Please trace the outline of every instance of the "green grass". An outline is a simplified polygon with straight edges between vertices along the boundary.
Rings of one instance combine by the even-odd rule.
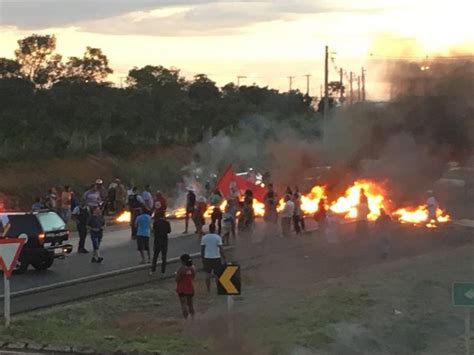
[[[259,318],[259,325],[255,327],[260,333],[257,337],[261,338],[265,345],[271,349],[271,354],[286,354],[296,345],[314,349],[320,348],[332,342],[335,336],[333,325],[341,321],[346,321],[360,317],[369,304],[366,293],[360,289],[347,289],[346,285],[336,284],[317,292],[311,291],[303,292],[288,300],[286,310],[275,315]]]
[[[71,305],[56,307],[49,310],[39,311],[26,315],[14,317],[11,329],[0,329],[0,336],[3,341],[22,342],[32,342],[40,344],[49,344],[91,348],[97,351],[159,351],[163,354],[179,354],[189,352],[194,349],[205,349],[205,345],[188,336],[183,335],[180,319],[170,318],[163,318],[160,314],[165,306],[163,302],[169,296],[163,291],[152,289],[137,291],[100,298]]]

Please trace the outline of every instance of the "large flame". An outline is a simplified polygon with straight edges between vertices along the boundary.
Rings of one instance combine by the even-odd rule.
[[[450,216],[444,211],[438,208],[436,212],[436,220],[429,220],[428,210],[426,205],[407,207],[397,209],[392,213],[390,202],[386,191],[382,184],[368,180],[357,180],[345,191],[344,196],[338,197],[327,205],[331,211],[348,219],[357,219],[358,209],[360,202],[361,191],[363,188],[367,197],[369,210],[368,219],[372,221],[377,219],[380,215],[380,211],[383,207],[386,212],[393,215],[399,222],[417,225],[425,225],[430,228],[435,228],[440,224],[450,221]],[[322,199],[328,200],[325,186],[315,185],[308,194],[301,194],[301,209],[305,215],[312,215],[318,211],[319,205]],[[168,218],[183,219],[186,214],[186,208],[178,208],[166,214]],[[262,217],[265,212],[265,204],[255,199],[253,204],[255,216]],[[126,211],[116,218],[116,221],[120,223],[130,223],[130,212]],[[210,218],[215,206],[208,206],[204,216]],[[219,206],[221,211],[225,211],[227,202],[225,199]],[[280,199],[277,210],[280,211],[283,207],[283,199]]]
[[[422,206],[401,208],[395,211],[393,214],[401,223],[406,223],[418,225],[425,225],[430,228],[436,228],[438,223],[445,223],[450,220],[450,216],[443,211],[439,208],[437,208],[436,213],[436,220],[429,220],[429,214],[427,205],[420,205]]]
[[[318,211],[320,201],[327,198],[326,193],[326,189],[324,186],[320,186],[316,185],[312,189],[308,194],[301,196],[301,209],[305,215],[312,215]]]
[[[380,215],[380,209],[384,208],[385,190],[378,184],[374,182],[365,180],[355,181],[353,185],[347,189],[344,196],[340,197],[330,205],[330,210],[338,214],[342,214],[346,216],[346,218],[357,218],[359,202],[362,188],[364,190],[368,200],[368,206],[370,211],[368,217],[369,220],[376,220]]]

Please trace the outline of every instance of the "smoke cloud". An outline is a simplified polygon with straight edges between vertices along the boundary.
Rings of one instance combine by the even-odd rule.
[[[288,117],[284,122],[261,116],[248,117],[232,132],[221,132],[196,146],[195,166],[199,166],[205,174],[220,174],[228,164],[233,164],[236,171],[244,171],[252,167],[262,173],[268,172],[278,189],[297,186],[304,190],[317,183],[316,167],[332,166],[332,173],[328,181],[334,188],[361,177],[387,181],[394,192],[393,198],[398,200],[417,199],[441,176],[449,161],[454,160],[463,163],[469,160],[474,142],[474,106],[472,93],[474,89],[474,62],[469,60],[439,60],[421,63],[401,62],[387,64],[386,77],[391,89],[392,99],[387,102],[367,102],[335,108],[326,120],[318,113],[311,117]]]

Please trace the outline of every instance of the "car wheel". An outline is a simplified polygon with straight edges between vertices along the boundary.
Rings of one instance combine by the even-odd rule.
[[[16,274],[22,274],[26,272],[28,268],[29,264],[29,262],[24,258],[20,257],[17,261],[14,270],[13,268],[13,273]]]
[[[47,257],[38,261],[32,262],[32,265],[35,269],[40,270],[45,270],[52,266],[52,265],[54,261],[54,257]]]

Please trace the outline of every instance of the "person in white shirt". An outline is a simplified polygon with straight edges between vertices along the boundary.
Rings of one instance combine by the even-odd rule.
[[[283,208],[281,212],[281,224],[282,232],[283,236],[287,237],[290,235],[292,218],[293,218],[295,208],[295,204],[292,200],[290,195],[286,195],[284,199],[285,202]]]
[[[368,220],[368,216],[370,213],[370,209],[368,203],[365,198],[365,200],[361,198],[361,201],[357,207],[357,212],[356,233],[357,235],[363,237],[368,235],[369,227]]]
[[[144,204],[148,212],[152,213],[154,206],[154,200],[152,195],[150,191],[151,191],[151,189],[150,185],[147,185],[146,184],[145,189],[142,194],[142,199],[143,197]]]
[[[435,221],[436,223],[437,219],[436,212],[438,208],[438,203],[435,197],[434,196],[433,191],[429,190],[427,193],[428,197],[426,202],[428,211],[428,222]]]
[[[201,254],[203,265],[204,272],[206,273],[206,286],[209,293],[210,291],[210,287],[212,272],[215,276],[219,274],[222,268],[223,262],[225,265],[225,256],[223,246],[222,238],[217,234],[215,234],[215,225],[211,224],[209,227],[209,233],[203,236],[201,240]]]

